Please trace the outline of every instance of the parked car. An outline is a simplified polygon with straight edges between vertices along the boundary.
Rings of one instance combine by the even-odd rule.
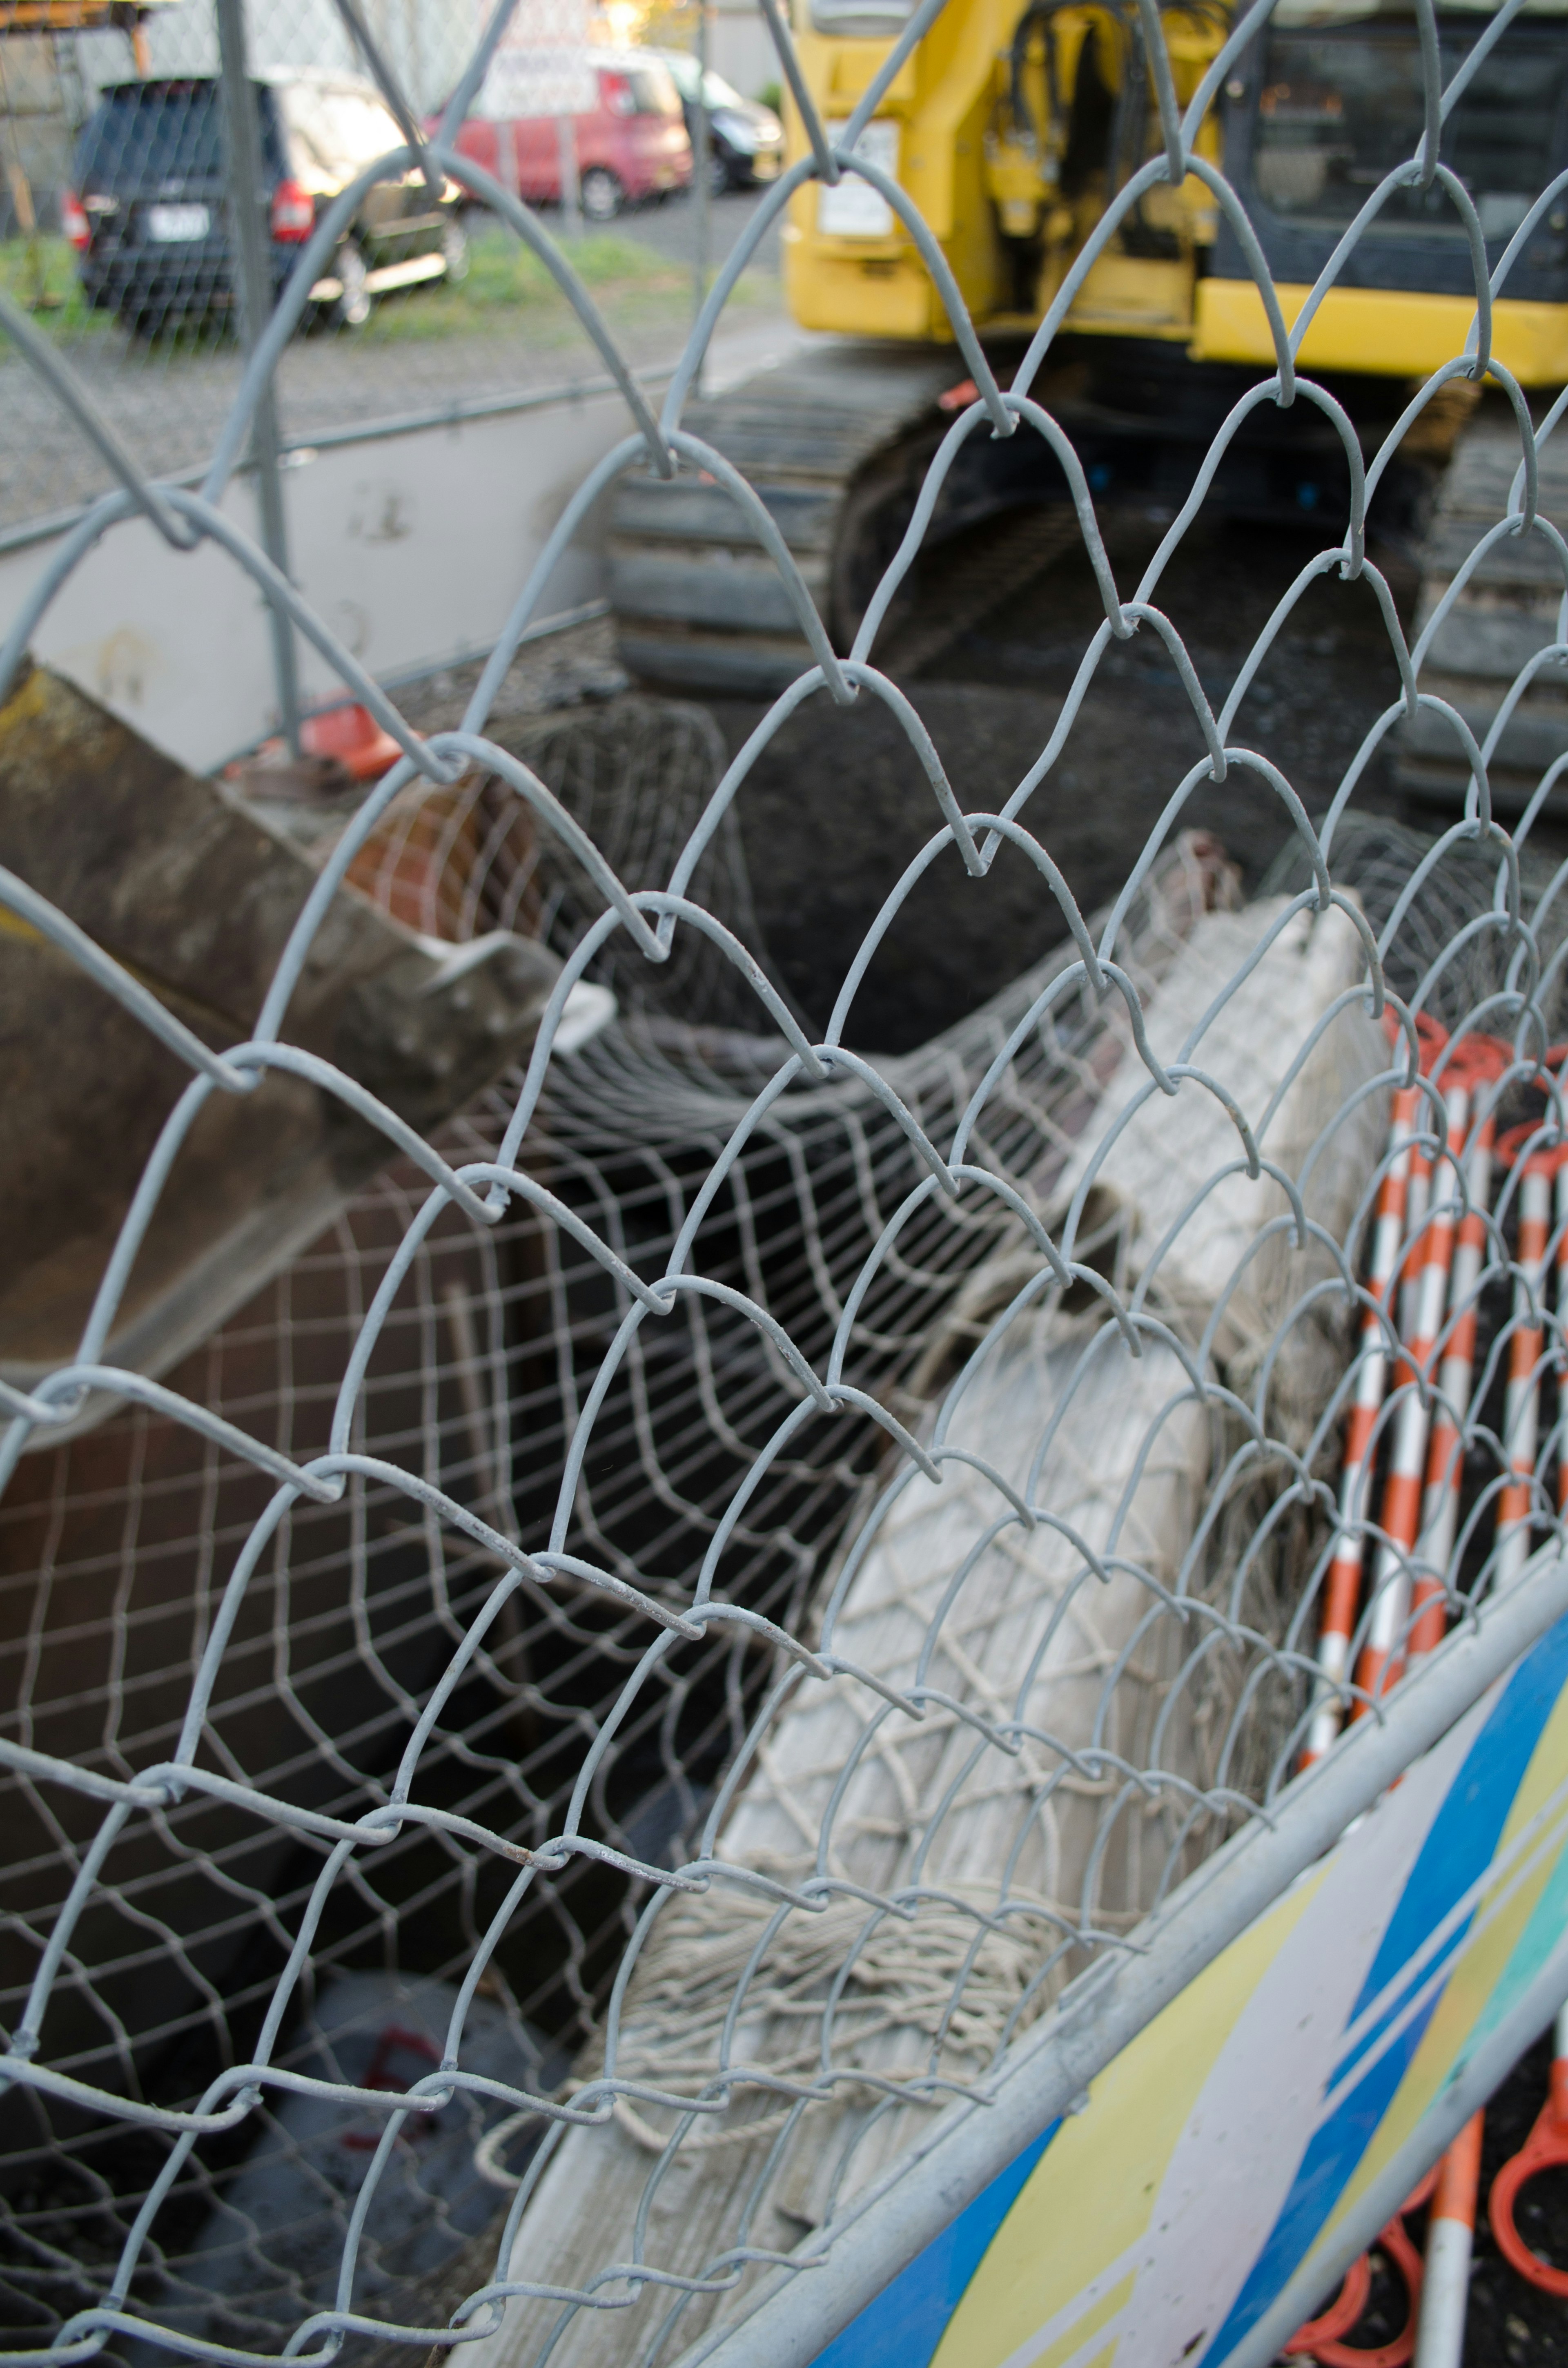
[[[81,134],[71,188],[62,195],[62,227],[77,252],[79,277],[89,303],[114,312],[133,331],[153,331],[168,321],[232,310],[236,301],[221,87],[212,77],[131,82],[107,88]],[[254,76],[268,220],[273,293],[284,285],[322,210],[373,159],[403,144],[403,133],[373,85],[350,75],[290,69]],[[377,294],[427,279],[462,278],[468,264],[458,184],[446,181],[438,204],[415,171],[370,188],[311,298],[314,318],[358,327]]]
[[[760,102],[743,97],[723,77],[710,68],[702,84],[709,121],[710,187],[715,194],[774,181],[782,168],[784,144],[783,125],[772,109]],[[689,52],[662,51],[657,53],[680,93],[687,131],[695,153],[698,142],[699,64]]]
[[[457,138],[460,151],[530,204],[560,202],[562,188],[562,149],[567,139],[574,142],[582,211],[590,222],[608,222],[625,206],[687,188],[694,165],[680,97],[662,60],[650,52],[594,48],[575,51],[502,50],[494,57]]]

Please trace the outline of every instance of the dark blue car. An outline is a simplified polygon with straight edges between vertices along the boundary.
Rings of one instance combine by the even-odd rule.
[[[131,330],[152,334],[171,322],[232,311],[235,301],[222,90],[215,77],[128,82],[107,89],[80,136],[73,188],[62,198],[62,226],[78,253],[81,282],[92,306],[111,311]],[[403,143],[398,125],[372,85],[341,74],[288,71],[254,77],[275,293],[285,283],[322,210],[370,162]],[[437,204],[423,176],[415,173],[369,189],[312,295],[311,316],[351,327],[364,321],[375,294],[426,279],[463,277],[467,263],[459,185],[448,181]]]

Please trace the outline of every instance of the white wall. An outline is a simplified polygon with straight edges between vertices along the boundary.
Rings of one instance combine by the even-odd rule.
[[[490,13],[487,0],[367,0],[366,20],[416,108],[431,110],[448,97]],[[333,0],[246,0],[247,38],[252,63],[257,66],[315,65],[364,69]],[[185,5],[155,13],[144,22],[153,74],[215,73],[218,48],[214,0],[185,0]],[[84,76],[94,88],[130,78],[134,74],[128,38],[120,32],[77,35]]]
[[[490,14],[491,0],[365,0],[367,21],[416,108],[431,112],[448,97]],[[363,70],[333,0],[246,0],[247,34],[253,63],[269,66],[314,64]],[[747,96],[779,79],[778,63],[757,0],[710,0],[710,37],[712,64]],[[214,0],[184,0],[184,5],[156,13],[145,22],[153,74],[215,73],[218,56]],[[509,37],[525,43],[566,43],[586,39],[598,0],[519,0]],[[129,40],[122,32],[75,36],[83,77],[90,92],[132,75]]]
[[[411,673],[493,645],[525,579],[575,488],[601,456],[630,431],[630,415],[619,394],[562,395],[527,411],[422,429],[291,457],[283,475],[292,575],[321,618],[373,677]],[[32,638],[32,652],[192,768],[210,768],[278,726],[269,613],[248,575],[210,542],[188,556],[171,551],[151,527],[136,519],[114,527],[68,579]],[[720,336],[710,351],[706,384],[716,393],[783,358],[802,337],[791,323],[778,317]],[[603,504],[559,564],[538,613],[555,615],[604,594]],[[0,555],[0,621],[7,625],[59,545],[57,539]],[[301,643],[304,703],[325,703],[342,689],[329,665]],[[258,533],[252,492],[243,479],[229,490],[225,512],[252,537]]]
[[[781,79],[778,58],[756,0],[715,0],[710,17],[710,64],[744,96],[755,97]]]
[[[390,676],[489,646],[572,492],[596,461],[629,429],[629,413],[619,396],[596,395],[533,410],[297,456],[284,473],[292,575],[323,620],[373,676]],[[277,726],[269,614],[248,575],[210,542],[190,556],[171,551],[150,526],[137,519],[115,527],[69,579],[35,634],[32,650],[187,765],[205,769]],[[597,524],[557,568],[540,611],[558,612],[599,596],[604,579]],[[0,618],[10,619],[58,546],[52,541],[0,557]],[[323,703],[341,689],[329,665],[301,642],[301,689],[306,702]],[[258,533],[252,492],[243,480],[226,496],[225,513],[250,535]]]
[[[365,0],[366,22],[416,109],[432,112],[448,98],[491,16],[492,0]],[[322,66],[365,71],[334,0],[246,0],[247,40],[252,63],[258,66]],[[145,23],[153,74],[215,73],[218,47],[214,0],[184,0],[184,5],[154,13]],[[528,44],[563,45],[589,38],[596,0],[519,0],[507,38]],[[77,35],[83,76],[93,91],[133,74],[129,39],[121,32]],[[755,0],[743,2],[760,25]]]

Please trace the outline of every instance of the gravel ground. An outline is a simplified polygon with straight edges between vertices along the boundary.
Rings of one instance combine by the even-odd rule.
[[[777,736],[752,777],[742,815],[762,921],[777,961],[805,1008],[823,1018],[818,980],[836,980],[898,874],[937,824],[935,803],[898,724],[885,707],[864,700],[840,712],[821,694]],[[1085,912],[1113,897],[1186,768],[1202,755],[1203,742],[1165,646],[1148,627],[1107,653],[1061,759],[1024,808],[1023,822],[1047,845]],[[1046,744],[1100,610],[1086,561],[1059,562],[954,644],[920,682],[916,702],[965,806],[994,812],[1011,793]],[[870,1049],[907,1050],[982,1001],[1062,934],[1036,872],[1020,851],[1007,848],[980,894],[968,882],[956,855],[943,857],[899,914],[860,993],[856,1037]],[[1319,586],[1242,715],[1237,735],[1284,765],[1310,810],[1326,805],[1345,762],[1396,687],[1392,664],[1366,633],[1371,597],[1355,587]],[[1309,537],[1221,525],[1188,540],[1161,594],[1185,637],[1210,702],[1217,706],[1277,597],[1314,548]],[[1186,823],[1216,831],[1255,885],[1292,828],[1278,798],[1258,777],[1234,767],[1225,784],[1202,786],[1186,807]],[[1159,530],[1136,522],[1119,530],[1115,560],[1119,582],[1131,582]],[[714,712],[733,747],[763,711],[742,702],[715,702]],[[1401,800],[1381,768],[1358,803],[1394,811]]]
[[[820,692],[784,724],[742,789],[738,811],[759,925],[777,970],[803,1012],[821,1026],[852,957],[890,891],[939,822],[933,795],[902,729],[885,705],[868,697],[843,711]],[[1202,755],[1203,742],[1165,646],[1149,627],[1107,652],[1062,755],[1021,816],[1049,848],[1085,913],[1113,897],[1185,769]],[[993,812],[1010,795],[1047,743],[1099,609],[1086,561],[1060,561],[956,642],[910,689],[963,805]],[[1008,847],[980,892],[951,851],[942,856],[898,912],[858,997],[850,1039],[869,1052],[910,1050],[978,1005],[1060,939],[1063,931],[1028,858]],[[1243,708],[1233,737],[1280,765],[1312,814],[1322,814],[1367,728],[1396,695],[1396,676],[1366,588],[1323,578],[1298,609]],[[1206,694],[1217,710],[1274,603],[1317,546],[1311,534],[1220,522],[1189,537],[1161,586],[1161,602],[1184,635]],[[1200,783],[1182,821],[1217,833],[1254,889],[1294,828],[1278,797],[1258,775],[1235,766],[1224,784]],[[622,681],[606,620],[525,651],[505,698],[526,708],[607,693]],[[1375,761],[1356,793],[1356,807],[1440,828],[1443,817],[1408,806],[1384,761]],[[407,697],[423,729],[455,718],[469,671],[432,678]],[[1117,529],[1112,555],[1119,582],[1131,582],[1160,530],[1137,519]],[[706,701],[733,753],[767,712],[763,702],[717,698]],[[1397,548],[1376,553],[1409,620],[1416,578]],[[1568,832],[1536,827],[1539,846],[1568,852]],[[937,602],[941,573],[933,569],[919,605]]]
[[[868,697],[841,712],[821,692],[785,724],[750,773],[738,807],[759,924],[775,963],[803,1011],[820,1025],[855,951],[890,890],[939,823],[934,798],[903,731],[886,706]],[[1047,844],[1085,912],[1112,898],[1185,767],[1202,754],[1202,741],[1165,650],[1148,628],[1107,654],[1061,761],[1026,806],[1023,821]],[[911,689],[961,802],[971,810],[994,811],[1011,793],[1047,742],[1098,609],[1086,563],[1062,562],[972,629]],[[906,1051],[975,1008],[1063,934],[1028,858],[1008,847],[980,893],[954,854],[944,855],[900,911],[859,994],[851,1036],[868,1051]],[[1238,732],[1285,767],[1311,811],[1326,805],[1345,762],[1393,691],[1394,667],[1365,632],[1370,598],[1352,587],[1319,585],[1243,713]],[[1164,587],[1166,607],[1186,633],[1207,693],[1217,705],[1265,616],[1313,547],[1309,537],[1221,525],[1187,545]],[[1187,806],[1186,822],[1217,832],[1255,886],[1292,827],[1277,796],[1256,776],[1234,767],[1226,784],[1202,786]],[[603,620],[526,651],[505,696],[508,705],[604,693],[619,680],[610,625]],[[422,729],[454,719],[470,670],[436,677],[405,695]],[[714,698],[706,702],[733,752],[767,712],[762,702]],[[1156,529],[1135,528],[1118,541],[1117,572],[1125,582]],[[1380,768],[1358,803],[1401,813],[1399,794]]]

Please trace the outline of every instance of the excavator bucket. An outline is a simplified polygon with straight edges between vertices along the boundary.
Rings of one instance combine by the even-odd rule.
[[[65,680],[34,666],[0,708],[0,862],[62,911],[216,1051],[248,1039],[330,837],[307,854],[265,811],[224,785],[191,775]],[[12,1081],[0,1155],[0,1373],[25,1389],[72,1360],[145,1164],[191,1072],[54,945],[12,914],[0,912],[0,1056]],[[308,1079],[273,1072],[249,1095],[212,1094],[182,1144],[138,1255],[101,1360],[154,1376],[167,1369],[298,1254],[394,1152],[390,1138]],[[501,929],[458,946],[415,932],[345,887],[317,932],[283,1023],[284,1039],[335,1064],[426,1135],[527,1051],[560,967],[544,947]],[[73,1418],[80,1429],[113,1402],[100,1391]]]

